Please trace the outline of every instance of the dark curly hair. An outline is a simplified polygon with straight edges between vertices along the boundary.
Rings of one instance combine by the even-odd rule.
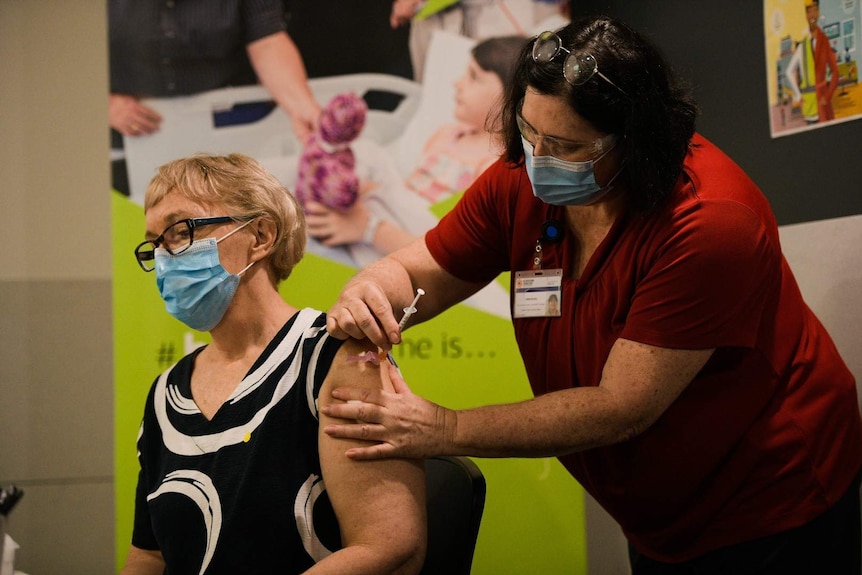
[[[542,65],[532,59],[532,42],[528,42],[519,54],[513,81],[507,88],[502,115],[502,137],[505,144],[504,159],[517,164],[522,163],[524,155],[516,118],[528,86],[542,94],[564,97],[574,111],[599,131],[616,134],[624,162],[620,177],[626,183],[628,206],[636,212],[647,212],[662,204],[670,194],[682,170],[682,165],[695,129],[695,120],[698,110],[688,88],[679,84],[657,47],[624,23],[609,16],[579,18],[557,32],[565,47],[575,53],[588,53],[594,57],[601,72],[617,86],[612,85],[596,74],[584,84],[574,86],[567,82],[562,72],[565,53]]]

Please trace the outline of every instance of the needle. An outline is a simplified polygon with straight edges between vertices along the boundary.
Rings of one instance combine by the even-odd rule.
[[[410,306],[403,308],[404,315],[399,323],[399,330],[403,330],[404,327],[409,319],[417,310],[415,306],[421,296],[425,295],[425,291],[421,288],[417,288],[417,293],[415,297]]]

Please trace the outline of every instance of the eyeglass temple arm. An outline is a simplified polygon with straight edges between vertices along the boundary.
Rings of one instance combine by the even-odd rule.
[[[626,92],[616,84],[612,81],[600,71],[597,68],[596,73],[596,74],[618,90],[625,95],[628,96],[627,92]]]

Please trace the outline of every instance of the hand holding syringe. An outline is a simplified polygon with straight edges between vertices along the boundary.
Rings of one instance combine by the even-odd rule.
[[[355,361],[360,362],[369,361],[377,365],[387,356],[388,353],[379,348],[376,354],[370,351],[356,356],[348,356],[348,361]],[[409,307],[403,307],[404,315],[398,325],[399,331],[403,330],[411,316],[417,311],[416,305],[420,297],[426,293],[423,289],[419,288],[416,291],[416,295]]]

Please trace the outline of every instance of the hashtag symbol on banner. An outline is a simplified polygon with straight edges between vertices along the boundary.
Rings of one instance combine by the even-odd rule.
[[[160,368],[165,368],[173,364],[174,360],[175,350],[173,342],[163,342],[158,350],[157,359]]]

